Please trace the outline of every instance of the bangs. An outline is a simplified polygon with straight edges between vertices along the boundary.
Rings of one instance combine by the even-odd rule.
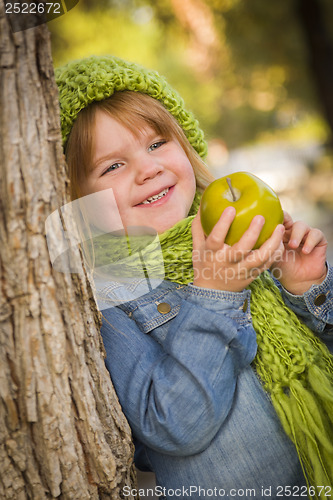
[[[160,102],[145,94],[131,91],[123,91],[114,93],[110,98],[95,104],[99,110],[103,111],[130,131],[133,135],[137,137],[142,134],[143,130],[148,126],[158,134],[163,136],[168,139],[175,135],[175,129],[182,129],[176,120],[164,107]]]

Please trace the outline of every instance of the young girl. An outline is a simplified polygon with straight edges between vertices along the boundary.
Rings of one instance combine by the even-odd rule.
[[[208,238],[202,231],[198,209],[200,194],[212,179],[202,160],[206,152],[206,146],[197,122],[185,109],[182,100],[158,74],[113,57],[92,57],[66,65],[55,72],[60,94],[62,130],[73,199],[102,192],[113,194],[121,221],[127,235],[135,228],[158,233],[163,260],[164,279],[154,283],[149,274],[150,264],[156,264],[158,251],[139,247],[146,272],[140,281],[134,270],[123,286],[130,292],[145,281],[150,284],[147,292],[125,302],[121,284],[98,280],[98,298],[110,306],[103,310],[102,334],[107,355],[106,363],[124,412],[131,426],[136,447],[135,462],[139,469],[155,471],[157,483],[166,498],[219,498],[224,497],[281,498],[300,497],[325,498],[332,495],[333,461],[333,411],[332,358],[328,350],[333,348],[333,270],[326,262],[326,241],[322,232],[301,222],[294,222],[287,213],[284,222],[258,250],[252,250],[263,226],[264,217],[256,216],[238,243],[231,247],[223,243],[235,214],[233,208],[226,209]],[[127,255],[120,242],[107,235],[96,244],[96,256],[105,264]],[[106,205],[93,222],[106,233],[114,228]],[[280,281],[273,280],[269,268],[279,272]]]

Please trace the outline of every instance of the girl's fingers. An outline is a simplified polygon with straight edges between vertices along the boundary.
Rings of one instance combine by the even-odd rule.
[[[311,252],[314,248],[322,244],[325,246],[327,242],[325,236],[321,230],[314,228],[309,231],[309,232],[306,237],[304,243],[302,250],[302,252],[307,254]]]
[[[243,276],[246,280],[250,279],[252,281],[260,275],[264,271],[268,269],[272,266],[274,262],[281,259],[285,250],[283,243],[281,238],[279,246],[273,252],[273,249],[270,251],[265,250],[264,254],[260,253],[259,249],[255,251],[251,252],[248,258],[238,264],[243,270]]]
[[[263,255],[261,255],[261,260],[258,265],[259,269],[265,270],[268,269],[274,265],[274,263],[278,262],[282,260],[285,249],[283,242],[281,241],[279,245],[275,250],[272,247],[268,252],[266,249]]]
[[[282,241],[281,242],[279,246],[269,257],[266,261],[265,264],[265,268],[268,269],[275,265],[283,260],[283,256],[285,252],[285,247]]]
[[[261,247],[253,252],[251,256],[248,257],[248,260],[256,266],[260,268],[262,266],[267,264],[269,268],[272,262],[277,259],[284,252],[284,248],[282,240],[285,230],[284,226],[280,223],[275,229],[273,233],[269,239],[265,241]]]
[[[205,243],[205,239],[206,239],[201,225],[200,216],[200,207],[198,211],[192,222],[192,224],[191,228],[192,234],[193,250],[197,250]]]
[[[291,232],[289,236],[289,241],[288,239],[287,243],[291,248],[295,249],[299,247],[304,237],[309,231],[310,229],[308,225],[301,221],[296,221],[293,225]]]
[[[283,211],[284,215],[284,219],[283,224],[287,230],[291,228],[293,224],[293,220],[289,213],[285,211]]]
[[[253,249],[259,237],[261,231],[264,225],[265,221],[264,217],[260,215],[256,215],[252,220],[249,227],[245,232],[237,243],[232,246],[229,250],[230,257],[234,262],[239,261],[245,258],[249,252]]]
[[[213,251],[216,251],[222,248],[226,237],[230,227],[236,215],[236,211],[234,207],[228,206],[223,212],[220,218],[209,235],[206,240],[206,248]]]
[[[325,237],[323,233],[318,229],[312,228],[308,225],[302,221],[296,221],[294,224],[291,217],[287,212],[284,212],[284,225],[286,229],[284,241],[290,247],[295,250],[298,248],[302,247],[302,252],[307,254],[311,252],[315,247],[321,244],[325,245],[327,242]]]

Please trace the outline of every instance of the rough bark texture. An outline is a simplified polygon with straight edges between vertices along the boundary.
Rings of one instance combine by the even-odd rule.
[[[104,364],[103,350],[98,327],[99,318],[92,293],[84,271],[77,274],[62,274],[52,269],[45,239],[45,220],[49,214],[68,201],[66,174],[60,139],[57,91],[54,81],[48,30],[44,25],[13,34],[5,16],[4,1],[0,0],[0,499],[114,499],[123,498],[122,488],[135,482],[132,464],[132,447],[130,429],[123,415]]]

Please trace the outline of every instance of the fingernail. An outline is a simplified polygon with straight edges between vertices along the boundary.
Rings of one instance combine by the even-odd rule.
[[[257,215],[256,218],[256,222],[260,225],[264,225],[265,222],[265,218],[261,215]]]
[[[225,208],[224,213],[227,215],[234,215],[234,214],[236,211],[235,207],[231,206],[229,206]]]

